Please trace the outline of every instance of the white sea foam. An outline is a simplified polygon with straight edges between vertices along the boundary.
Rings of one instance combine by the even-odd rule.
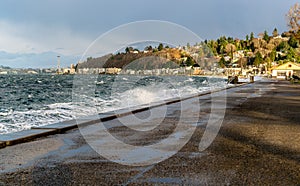
[[[195,81],[193,78],[188,78],[183,81],[168,83],[161,82],[157,83],[151,83],[146,86],[135,87],[123,92],[120,92],[112,90],[110,97],[90,97],[86,95],[81,95],[81,101],[76,102],[76,101],[65,103],[57,103],[46,105],[41,110],[32,110],[16,111],[10,110],[4,111],[0,111],[0,134],[9,133],[29,129],[32,127],[45,125],[73,119],[83,116],[93,115],[97,113],[105,112],[127,107],[139,105],[148,104],[152,102],[161,101],[171,98],[178,97],[183,97],[226,86],[226,81],[219,81],[212,83],[208,80],[201,81],[197,87]],[[104,84],[103,80],[95,83],[96,84]],[[131,80],[124,78],[122,80],[127,82]],[[33,96],[29,94],[28,98],[32,98]],[[105,81],[110,78],[109,76]]]
[[[191,78],[187,78],[189,79],[185,80],[185,82],[193,82],[195,80]]]
[[[96,84],[99,85],[104,84],[104,81],[101,81],[97,82],[96,80]]]

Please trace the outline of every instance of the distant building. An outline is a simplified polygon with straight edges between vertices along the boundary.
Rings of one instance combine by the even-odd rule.
[[[26,74],[38,74],[38,72],[32,70],[30,70],[26,72],[28,73]]]
[[[231,68],[225,68],[225,74],[230,76],[237,75],[241,74],[242,70],[242,68],[233,67]]]
[[[106,68],[105,71],[106,74],[119,74],[119,71],[120,73],[122,69],[118,68]]]
[[[300,65],[296,63],[290,62],[289,62],[282,65],[278,66],[273,69],[272,70],[272,77],[280,79],[286,79],[291,77],[295,74],[300,75]]]
[[[71,72],[70,68],[64,68],[63,70],[63,74],[70,74],[70,70]]]
[[[200,67],[198,66],[199,67],[194,67],[193,70],[193,75],[201,75],[202,73],[202,71]]]
[[[8,72],[6,71],[2,71],[1,73],[0,71],[0,75],[8,74]]]
[[[63,70],[63,74],[75,74],[76,72],[75,65],[73,64],[71,64],[70,68],[64,68]]]

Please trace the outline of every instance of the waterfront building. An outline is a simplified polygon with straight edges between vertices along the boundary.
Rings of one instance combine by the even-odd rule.
[[[288,62],[284,64],[276,67],[272,69],[272,77],[274,78],[281,79],[285,79],[290,78],[294,75],[300,75],[300,65],[292,62]]]

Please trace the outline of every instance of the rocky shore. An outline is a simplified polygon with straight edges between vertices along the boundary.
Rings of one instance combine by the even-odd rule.
[[[0,185],[300,185],[300,86],[291,84],[285,81],[270,81],[258,82],[227,90],[226,111],[222,126],[215,140],[205,151],[199,152],[198,146],[206,127],[207,117],[210,112],[210,98],[206,96],[199,97],[201,105],[201,112],[198,126],[189,142],[176,154],[170,158],[157,164],[139,167],[126,166],[111,162],[102,157],[97,153],[86,143],[79,130],[75,129],[63,134],[54,135],[34,141],[0,149]],[[140,145],[147,144],[166,137],[174,130],[174,124],[170,118],[176,118],[176,105],[171,105],[174,112],[158,130],[154,130],[146,135],[136,135],[130,139],[130,132],[121,127],[112,128],[111,132],[118,136],[129,139],[127,143]]]

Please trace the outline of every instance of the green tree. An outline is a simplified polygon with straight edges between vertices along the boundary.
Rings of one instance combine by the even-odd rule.
[[[293,61],[294,60],[296,56],[295,49],[291,47],[290,47],[287,52],[287,56],[286,56],[288,60]]]
[[[252,52],[256,51],[255,50],[255,46],[253,42],[251,42],[250,47],[249,47]]]
[[[222,68],[224,68],[226,64],[226,61],[223,55],[222,55],[221,59],[219,61],[219,66]]]
[[[286,41],[282,41],[277,47],[276,50],[281,52],[285,52],[289,47],[288,43]]]
[[[186,65],[187,66],[193,66],[195,63],[192,57],[188,56],[186,62],[185,61]]]
[[[268,31],[264,31],[263,38],[266,42],[269,42],[270,38],[267,32]]]
[[[270,58],[271,62],[275,61],[276,57],[276,50],[272,50],[272,52],[270,54]]]
[[[259,51],[255,54],[254,63],[253,62],[254,66],[259,67],[260,63],[261,64],[263,60],[261,53]]]
[[[219,38],[216,43],[217,43],[216,50],[218,54],[224,54],[226,46],[228,43],[227,38],[224,36],[223,36]]]
[[[188,44],[187,42],[187,48],[189,49],[191,47],[189,42]]]
[[[204,52],[202,47],[200,48],[198,53],[200,57],[204,57]]]
[[[239,41],[241,42],[241,50],[246,50],[248,45],[248,42],[243,40]]]
[[[273,32],[272,33],[273,37],[277,37],[279,35],[277,29],[278,28],[274,28]]]
[[[233,37],[229,37],[228,36],[227,41],[232,44],[234,43],[234,41]]]
[[[129,53],[134,50],[133,47],[126,47],[125,52],[128,53]]]
[[[164,48],[162,43],[160,43],[158,47],[158,51],[160,51]]]
[[[267,65],[267,69],[271,69],[271,65],[272,67],[271,62],[271,61],[270,57],[267,57],[266,59]]]
[[[248,43],[249,39],[249,35],[246,35],[246,40]]]
[[[210,40],[207,45],[207,46],[210,50],[210,53],[213,53],[213,55],[217,55],[218,53],[217,49],[218,47],[218,43],[216,41],[212,40]]]
[[[295,38],[296,37],[292,35],[288,41],[288,44],[293,48],[297,48],[298,46],[298,40]]]
[[[250,40],[251,42],[254,38],[254,33],[252,31],[250,34]]]

